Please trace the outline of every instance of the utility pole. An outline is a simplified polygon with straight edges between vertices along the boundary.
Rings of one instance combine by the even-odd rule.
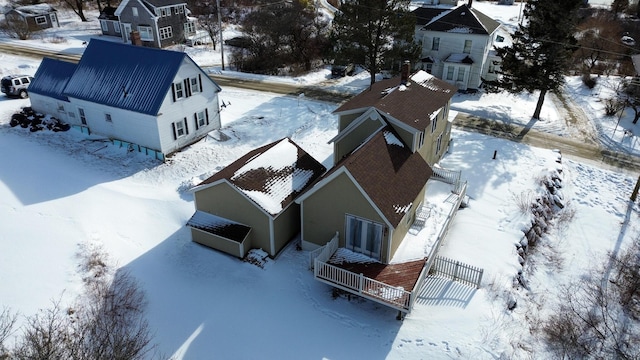
[[[633,191],[630,199],[635,202],[638,194],[638,192],[640,189],[640,175],[637,181]]]
[[[220,38],[220,42],[221,62],[221,69],[225,71],[224,58],[224,54],[223,45],[224,47],[223,39],[223,35],[221,19],[220,4],[220,0],[216,0],[217,12],[219,30]]]

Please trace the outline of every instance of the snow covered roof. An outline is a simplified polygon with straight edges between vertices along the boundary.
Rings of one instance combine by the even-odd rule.
[[[334,173],[342,168],[347,170],[392,226],[396,227],[413,204],[432,174],[432,169],[419,153],[412,153],[409,147],[404,144],[389,125],[378,132],[366,142],[338,163],[322,178],[328,178]]]
[[[68,98],[63,94],[66,84],[76,68],[76,64],[74,63],[44,57],[34,76],[34,80],[29,85],[29,93],[46,96],[61,100],[68,101]]]
[[[158,49],[132,45],[96,39],[92,39],[85,50],[75,72],[71,77],[65,89],[65,95],[87,101],[154,116],[158,114],[160,108],[182,63],[187,61],[198,67],[189,56],[183,52]],[[203,71],[203,79],[210,79]]]
[[[288,137],[251,151],[222,170],[204,181],[200,185],[211,184],[224,179],[272,216],[277,215],[289,205],[297,195],[303,191],[326,171],[325,167],[303,150]]]
[[[382,113],[385,113],[417,130],[422,131],[430,124],[430,115],[445,106],[454,95],[458,88],[424,71],[420,70],[409,77],[409,81],[405,85],[401,85],[400,77],[380,81],[375,83],[370,87],[341,105],[334,113],[338,113],[373,107]]]
[[[36,4],[32,5],[21,6],[14,9],[13,10],[22,15],[26,17],[33,16],[50,14],[49,13],[58,11],[49,4]]]
[[[197,210],[187,223],[186,225],[221,237],[238,242],[242,242],[249,233],[251,229],[250,227],[225,218]]]
[[[431,20],[442,13],[451,10],[447,7],[423,6],[415,9],[412,12],[416,18],[416,25],[420,26],[428,24]]]
[[[466,3],[455,8],[448,12],[440,14],[434,18],[421,29],[434,31],[490,35],[500,26],[500,23],[484,14],[474,8],[470,8]]]

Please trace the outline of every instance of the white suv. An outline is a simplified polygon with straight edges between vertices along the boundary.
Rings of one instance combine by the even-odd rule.
[[[12,75],[3,77],[0,83],[2,93],[4,93],[8,96],[13,96],[23,98],[27,98],[28,94],[27,89],[29,85],[33,80],[33,76],[23,75]]]

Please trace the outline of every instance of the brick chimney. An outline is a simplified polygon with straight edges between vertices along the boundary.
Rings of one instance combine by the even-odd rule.
[[[140,33],[137,31],[132,31],[130,34],[131,45],[141,46],[142,44]]]
[[[410,68],[410,64],[409,60],[405,60],[402,65],[401,70],[401,84],[407,84],[407,83],[409,79]]]

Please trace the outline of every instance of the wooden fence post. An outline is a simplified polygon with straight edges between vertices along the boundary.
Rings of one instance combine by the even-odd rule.
[[[639,176],[633,191],[630,199],[633,201],[636,201],[637,195],[640,188],[640,176]]]

